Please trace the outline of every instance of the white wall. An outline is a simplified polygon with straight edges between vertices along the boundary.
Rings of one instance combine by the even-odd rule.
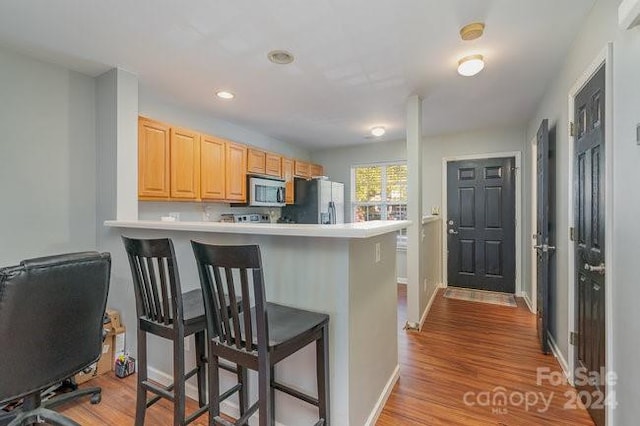
[[[95,249],[96,234],[95,221],[96,213],[95,94],[94,79],[52,64],[46,63],[0,48],[0,127],[2,134],[0,145],[0,196],[2,200],[0,211],[0,265],[4,266],[16,263],[25,258],[57,253]]]
[[[613,229],[607,229],[606,233],[613,233],[613,265],[607,265],[607,271],[613,275],[613,357],[609,359],[619,379],[615,388],[618,407],[613,413],[613,424],[624,425],[637,423],[640,412],[637,402],[640,397],[640,371],[637,367],[637,349],[640,345],[640,312],[637,307],[640,296],[637,275],[638,252],[640,237],[640,223],[637,218],[640,211],[640,198],[637,187],[640,180],[640,149],[635,140],[635,129],[640,120],[640,27],[625,32],[617,28],[617,10],[620,0],[598,0],[571,48],[564,65],[550,85],[528,127],[528,138],[532,138],[541,119],[549,117],[551,125],[557,125],[557,202],[560,237],[556,242],[557,272],[556,277],[558,284],[552,296],[555,300],[553,332],[564,358],[568,356],[568,284],[568,241],[562,234],[568,227],[567,213],[568,205],[568,179],[566,167],[569,160],[567,126],[569,120],[567,99],[570,88],[609,41],[613,41],[613,210]]]

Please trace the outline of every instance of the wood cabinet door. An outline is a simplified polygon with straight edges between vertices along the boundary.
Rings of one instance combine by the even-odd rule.
[[[266,153],[265,170],[266,175],[272,176],[280,178],[282,175],[282,157],[279,155],[270,153]]]
[[[309,167],[309,177],[322,176],[324,175],[324,170],[322,165],[314,164],[310,164]]]
[[[170,180],[169,176],[170,164],[170,127],[165,124],[144,118],[140,117],[138,123],[138,195],[140,199],[151,198],[168,198],[170,195]]]
[[[253,149],[248,149],[247,160],[247,172],[251,173],[262,174],[266,174],[266,152]]]
[[[238,201],[242,202],[246,201],[247,182],[246,181],[247,159],[247,148],[243,145],[227,142],[226,147],[226,199],[230,201]]]
[[[309,172],[309,163],[296,160],[295,159],[294,166],[294,175],[298,177],[306,178],[310,177]]]
[[[189,130],[176,128],[171,128],[171,198],[180,199],[191,199],[195,200],[199,199],[200,193],[200,135]]]
[[[202,135],[201,139],[200,166],[200,171],[201,199],[206,200],[225,200],[226,178],[225,168],[226,160],[226,145],[224,140],[206,135]]]
[[[294,161],[290,159],[286,158],[282,158],[282,176],[285,180],[286,184],[285,191],[285,200],[286,204],[294,204],[294,178],[293,174],[294,168]]]

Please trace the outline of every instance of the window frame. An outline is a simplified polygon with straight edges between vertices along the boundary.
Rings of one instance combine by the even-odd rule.
[[[381,220],[386,220],[387,206],[392,205],[404,205],[406,210],[408,202],[408,193],[407,198],[404,202],[388,202],[386,197],[387,185],[387,168],[390,166],[407,166],[407,161],[398,161],[365,163],[357,164],[352,164],[350,172],[351,176],[350,201],[350,214],[352,223],[356,223],[356,208],[360,206],[380,206],[381,210]],[[381,174],[381,202],[360,202],[356,201],[356,169],[367,167],[382,167],[383,171]],[[406,229],[398,232],[397,240],[399,250],[406,246],[407,242]],[[406,183],[408,187],[408,178]]]

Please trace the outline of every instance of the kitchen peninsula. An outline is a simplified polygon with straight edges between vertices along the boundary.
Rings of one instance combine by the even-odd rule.
[[[336,426],[372,424],[398,377],[396,266],[396,232],[410,225],[409,221],[383,221],[332,225],[244,224],[201,222],[174,222],[131,220],[105,221],[111,232],[138,238],[170,237],[174,241],[184,291],[197,287],[197,274],[190,245],[190,239],[213,244],[257,244],[261,246],[267,297],[269,301],[327,313],[330,317],[331,421]],[[315,349],[310,346],[283,361],[276,371],[278,380],[315,395]],[[278,424],[291,425],[313,424],[317,418],[317,409],[298,402],[276,392],[276,419]],[[257,398],[257,384],[253,376],[250,382],[251,400]],[[232,403],[221,408],[232,416],[238,414]],[[162,360],[150,358],[150,363],[163,364]],[[231,378],[226,376],[223,386],[231,383]]]

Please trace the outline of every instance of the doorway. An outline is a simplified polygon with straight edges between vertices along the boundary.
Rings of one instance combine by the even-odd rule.
[[[520,241],[518,229],[518,220],[520,203],[519,184],[519,152],[512,156],[499,154],[462,158],[444,158],[443,163],[443,201],[444,219],[443,230],[445,234],[443,263],[445,274],[444,280],[447,285],[510,293],[519,293],[518,272],[517,266],[520,262]]]

